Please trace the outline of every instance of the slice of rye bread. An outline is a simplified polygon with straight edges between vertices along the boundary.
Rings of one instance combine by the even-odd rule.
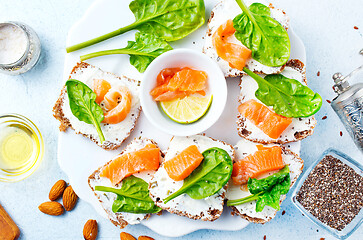
[[[196,200],[191,198],[187,194],[183,194],[171,200],[165,204],[163,199],[179,189],[183,185],[183,181],[174,181],[168,176],[163,165],[162,165],[154,175],[149,185],[150,196],[156,203],[156,205],[169,212],[180,216],[184,216],[196,220],[200,219],[204,221],[213,221],[219,218],[222,213],[224,204],[225,194],[228,184],[227,184],[217,193],[205,199]],[[196,145],[201,153],[202,152],[211,147],[218,147],[226,150],[233,161],[235,154],[235,152],[232,146],[222,141],[201,135],[193,135],[195,136],[181,137],[173,137],[165,156],[164,160],[167,161],[174,157],[190,145]]]
[[[104,71],[96,67],[84,62],[79,62],[73,69],[70,74],[69,79],[73,78],[81,81],[87,84],[92,90],[92,86],[94,79],[103,79],[111,83],[111,87],[115,84],[128,87],[132,94],[132,106],[130,112],[124,120],[117,124],[107,124],[101,123],[101,128],[106,140],[103,144],[100,144],[98,133],[93,125],[80,121],[71,113],[66,87],[64,86],[58,99],[53,109],[53,116],[60,121],[60,131],[65,131],[69,127],[74,130],[76,134],[80,134],[90,139],[101,147],[107,150],[112,150],[118,148],[129,136],[135,127],[141,111],[141,107],[139,99],[139,81],[134,80],[123,76],[119,77],[112,73]]]
[[[235,0],[223,0],[219,3],[212,9],[210,18],[208,22],[208,29],[206,33],[205,39],[205,43],[203,48],[203,52],[217,62],[220,67],[225,75],[225,77],[235,77],[245,75],[243,71],[230,67],[228,62],[219,57],[213,45],[212,40],[213,33],[217,30],[220,25],[224,24],[227,20],[232,19],[239,14],[243,12],[238,5]],[[251,58],[251,59],[246,62],[246,67],[252,71],[258,74],[276,74],[282,72],[285,66],[277,67],[270,67],[266,66]],[[288,31],[289,25],[289,18],[285,12],[280,9],[276,9],[272,4],[262,0],[263,1],[245,1],[248,6],[255,2],[260,2],[264,4],[270,8],[271,12],[271,16],[276,20]],[[232,35],[229,39],[231,42],[242,45],[243,44]]]
[[[240,114],[238,114],[237,119],[237,126],[238,134],[242,137],[246,139],[251,141],[265,144],[274,143],[284,144],[290,142],[294,142],[305,138],[313,134],[314,128],[317,122],[314,116],[311,116],[307,118],[294,118],[291,123],[278,139],[273,139],[268,136],[259,129],[251,122]],[[296,59],[292,59],[287,62],[285,70],[281,74],[289,78],[295,79],[301,82],[305,85],[307,85],[305,65],[301,61]],[[251,77],[247,76],[242,76],[240,84],[241,92],[239,97],[239,101],[241,104],[249,100],[253,99],[260,102],[255,96],[255,92],[258,88],[258,84]]]
[[[130,224],[136,224],[140,223],[140,221],[148,219],[152,214],[142,214],[126,213],[122,212],[114,213],[112,210],[112,206],[113,202],[116,198],[116,194],[98,191],[95,191],[95,186],[104,186],[117,188],[121,188],[122,183],[118,184],[115,186],[112,185],[109,179],[99,176],[103,168],[112,162],[112,159],[104,165],[100,167],[91,174],[88,179],[88,184],[106,212],[111,222],[116,226],[123,228]],[[151,139],[143,138],[139,137],[132,140],[118,156],[130,152],[135,151],[142,148],[151,143],[157,145],[157,143]],[[134,174],[134,176],[141,178],[148,183],[152,176],[155,171],[145,171],[145,172]],[[164,155],[160,150],[161,156],[161,162]]]
[[[262,212],[256,213],[255,210],[256,202],[254,201],[244,204],[235,206],[231,206],[232,210],[231,215],[239,216],[251,222],[263,224],[269,221],[274,218],[278,210],[272,208],[266,205]],[[291,151],[284,146],[281,146],[282,150],[282,155],[284,163],[289,165],[291,181],[290,188],[291,189],[303,170],[304,164],[303,160],[296,154]],[[242,159],[257,150],[256,143],[251,142],[246,140],[240,140],[235,147],[237,156],[236,159]],[[241,190],[241,186],[235,186],[231,180],[229,187],[227,191],[226,198],[237,199],[248,196],[249,194],[248,189],[243,190],[248,192],[238,197],[231,198],[232,193],[237,194],[241,194]],[[282,195],[280,198],[280,205],[286,197],[286,195]],[[271,144],[266,147],[273,146],[279,146],[275,144]]]

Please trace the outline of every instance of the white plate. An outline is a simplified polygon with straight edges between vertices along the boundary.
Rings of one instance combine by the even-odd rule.
[[[140,135],[154,139],[162,149],[166,149],[171,136],[157,130],[146,120],[145,116],[141,114],[137,127],[129,138],[118,150],[110,151],[105,151],[88,139],[76,134],[71,130],[59,134],[58,153],[58,162],[63,171],[68,175],[70,183],[80,198],[90,203],[102,216],[107,217],[98,201],[90,189],[87,180],[89,175],[100,166],[119,153],[126,144],[135,137]],[[130,0],[96,0],[86,12],[82,19],[75,24],[69,32],[66,46],[72,45],[109,32],[131,23],[135,19],[128,7]],[[248,222],[238,217],[232,217],[228,208],[219,219],[213,222],[197,221],[166,213],[161,217],[152,217],[147,221],[141,223],[159,234],[172,237],[181,236],[200,229],[229,230],[239,230],[247,226]],[[227,106],[219,120],[206,132],[207,135],[227,142],[233,145],[240,139],[236,131],[237,97],[239,93],[238,80],[228,79],[228,93]],[[68,78],[69,74],[74,65],[79,61],[79,56],[83,54],[106,49],[120,48],[126,46],[128,40],[134,40],[134,30],[123,35],[73,53],[66,54],[64,72],[64,83]],[[141,75],[134,67],[129,64],[129,57],[125,55],[112,55],[93,59],[86,61],[107,71],[137,79],[141,79]],[[183,47],[201,51],[206,28],[206,24],[184,39],[170,44],[175,48]],[[306,63],[305,49],[303,43],[293,32],[290,27],[289,33],[291,42],[291,58],[297,58]],[[218,1],[214,0],[206,0],[206,12],[208,19],[211,10]],[[293,143],[294,152],[299,152],[300,143]]]

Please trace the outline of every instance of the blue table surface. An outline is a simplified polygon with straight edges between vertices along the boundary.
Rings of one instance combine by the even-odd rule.
[[[38,0],[0,0],[0,22],[9,20],[22,21],[32,26],[39,35],[42,45],[42,56],[37,66],[28,73],[18,76],[0,75],[0,113],[20,113],[32,119],[39,127],[44,137],[46,150],[44,160],[39,169],[28,179],[15,183],[0,183],[0,202],[10,214],[21,230],[21,239],[83,239],[82,232],[84,223],[89,219],[96,219],[99,224],[99,239],[119,239],[120,230],[98,215],[90,205],[81,199],[74,210],[58,217],[48,216],[38,210],[38,205],[48,199],[48,193],[53,183],[59,179],[68,179],[60,169],[57,162],[57,147],[58,123],[52,116],[51,110],[58,96],[62,81],[66,37],[69,29],[83,14],[93,1],[87,0],[64,0],[60,1]],[[362,17],[363,1],[359,0],[342,1],[336,0],[277,0],[272,2],[287,12],[291,19],[291,24],[305,44],[307,56],[307,75],[310,88],[319,92],[324,100],[322,108],[316,115],[318,122],[313,136],[302,141],[302,151],[301,155],[305,162],[305,170],[327,148],[332,147],[344,152],[363,163],[362,155],[356,147],[336,115],[325,100],[334,98],[331,75],[338,71],[346,74],[363,63],[363,57],[358,55],[358,51],[363,47],[363,21]],[[290,201],[290,192],[281,207],[286,213],[279,212],[274,220],[264,225],[251,224],[243,230],[234,232],[201,230],[177,239],[262,239],[266,234],[266,239],[335,239],[322,229],[313,224],[296,209]],[[167,239],[140,225],[128,227],[124,230],[136,236],[147,235],[159,239]],[[363,239],[363,227],[360,227],[349,239]],[[327,120],[322,120],[322,116],[327,116]],[[344,136],[339,136],[341,130]],[[320,76],[316,75],[320,70]]]

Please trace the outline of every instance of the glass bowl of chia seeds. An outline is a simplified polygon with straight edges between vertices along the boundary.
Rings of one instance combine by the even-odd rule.
[[[328,149],[323,153],[321,157],[310,166],[305,172],[298,182],[292,196],[292,200],[294,204],[302,213],[319,226],[323,228],[336,237],[340,239],[346,239],[356,230],[363,221],[363,211],[360,210],[363,206],[363,166],[348,156],[334,149]]]

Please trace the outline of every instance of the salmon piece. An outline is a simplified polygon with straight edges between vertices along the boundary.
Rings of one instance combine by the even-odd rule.
[[[155,87],[151,92],[150,90],[150,95],[155,99],[161,95],[169,91],[167,84],[165,84]]]
[[[160,158],[160,149],[153,144],[148,144],[143,148],[139,150],[123,154],[112,160],[108,165],[104,167],[100,173],[100,177],[105,177],[109,179],[114,186],[119,183],[125,178],[133,174],[143,171],[152,170],[156,170],[159,168]]]
[[[243,45],[236,44],[234,43],[228,42],[228,37],[232,36],[236,31],[233,25],[233,20],[227,20],[227,22],[218,27],[218,28],[214,33],[212,37],[212,43],[219,57],[223,59],[228,62],[230,67],[235,68],[242,71],[246,64],[246,62],[251,56],[252,51]]]
[[[200,90],[202,91],[198,91],[195,93],[202,95],[202,96],[206,96],[206,91],[204,90]]]
[[[203,156],[198,149],[196,145],[192,145],[183,150],[183,151],[173,158],[169,160],[164,163],[164,167],[166,171],[170,178],[176,181],[180,181],[183,180],[191,174],[200,164],[204,158]]]
[[[185,68],[175,74],[170,80],[168,84],[168,86],[170,91],[178,91],[176,90],[183,91],[197,92],[200,91],[205,90],[206,84],[206,83],[208,76],[204,71],[193,70],[188,68]]]
[[[99,104],[104,100],[104,97],[111,88],[111,84],[105,80],[101,79],[95,79],[93,83],[93,91],[97,94],[95,95],[97,96],[95,101],[98,105]]]
[[[155,98],[155,101],[162,101],[162,102],[175,100],[176,99],[178,98],[181,99],[187,96],[188,96],[188,94],[187,92],[175,91],[169,91],[162,94]]]
[[[183,68],[168,68],[164,69],[158,74],[157,79],[157,85],[154,89],[150,91],[150,95],[154,98],[155,101],[169,101],[174,100],[178,98],[182,98],[196,93],[204,96],[207,94],[205,93],[208,75],[203,71],[194,70],[187,67]]]
[[[162,84],[167,84],[169,81],[177,72],[182,70],[182,68],[165,68],[158,74],[157,79],[157,86],[164,85]]]
[[[121,86],[116,88],[112,88],[104,97],[104,104],[108,111],[104,114],[104,118],[103,123],[114,124],[116,124],[124,120],[127,116],[131,109],[131,106],[132,96],[128,88],[123,86]]]
[[[266,106],[252,99],[248,101],[241,104],[238,108],[238,110],[241,114],[241,115],[249,120],[260,129],[267,135],[273,139],[278,139],[285,130],[292,122],[292,118],[288,118],[275,113]]]
[[[246,156],[244,159],[240,160],[233,164],[232,179],[235,185],[247,184],[249,178],[255,178],[264,173],[281,169],[285,166],[282,160],[282,149],[278,146],[273,147],[262,147],[262,150],[258,150],[253,154]]]

